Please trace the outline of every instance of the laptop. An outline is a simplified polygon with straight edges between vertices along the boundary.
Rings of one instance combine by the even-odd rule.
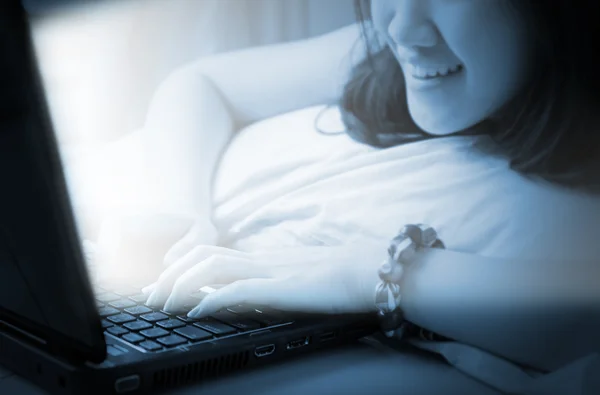
[[[239,370],[354,341],[376,331],[374,315],[321,316],[281,312],[259,306],[232,306],[201,320],[187,320],[185,313],[173,314],[148,307],[140,290],[130,285],[108,290],[92,282],[88,273],[66,185],[59,152],[34,54],[27,13],[19,0],[2,0],[0,9],[0,183],[0,364],[53,394],[135,394],[153,392],[202,381]]]

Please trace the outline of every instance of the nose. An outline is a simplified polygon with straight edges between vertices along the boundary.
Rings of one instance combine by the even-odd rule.
[[[433,47],[438,43],[439,35],[438,31],[435,25],[428,16],[425,1],[419,0],[407,0],[401,2],[388,26],[388,34],[396,44],[407,48],[428,47]]]

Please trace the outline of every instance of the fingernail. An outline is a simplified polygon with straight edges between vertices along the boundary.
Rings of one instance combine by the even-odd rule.
[[[198,306],[189,312],[187,315],[190,318],[201,318],[202,314],[203,314],[205,309],[202,307]]]
[[[150,306],[156,306],[158,303],[159,296],[156,291],[155,291],[151,293],[147,300],[146,304]]]
[[[171,298],[169,298],[165,304],[164,306],[164,310],[168,312],[172,312],[171,311],[176,309],[177,303]]]
[[[153,294],[151,294],[147,299],[145,303],[146,305],[151,306],[152,306],[154,301]]]

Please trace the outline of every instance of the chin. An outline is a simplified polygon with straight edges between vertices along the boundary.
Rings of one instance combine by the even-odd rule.
[[[451,124],[453,123],[434,120],[429,119],[427,120],[421,120],[413,118],[414,122],[420,129],[429,134],[439,136],[446,135],[450,135],[461,131],[467,128],[456,125]]]
[[[448,135],[459,132],[464,129],[464,125],[456,119],[456,117],[449,114],[443,114],[437,113],[437,116],[433,117],[429,116],[434,111],[423,111],[421,106],[416,106],[418,107],[412,106],[409,102],[409,113],[414,123],[423,131],[429,134],[441,136],[442,135]],[[421,107],[421,111],[417,110]]]
[[[456,134],[471,128],[480,122],[479,117],[457,119],[457,117],[450,114],[433,118],[433,117],[422,116],[425,114],[411,114],[413,121],[421,130],[431,135],[440,136]]]
[[[429,108],[425,111],[423,106],[415,106],[409,102],[408,110],[413,122],[423,131],[431,135],[440,136],[455,134],[469,129],[480,123],[483,120],[487,118],[487,114],[483,114],[479,111],[473,111],[468,114],[460,110],[447,110],[438,106]],[[435,117],[430,115],[435,113]]]

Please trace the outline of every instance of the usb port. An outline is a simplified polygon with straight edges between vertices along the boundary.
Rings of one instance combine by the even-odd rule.
[[[327,332],[320,335],[319,338],[320,342],[325,342],[333,340],[337,337],[337,335],[336,333],[332,331],[333,332]]]
[[[257,347],[255,349],[254,353],[257,358],[259,358],[267,356],[273,354],[275,350],[275,345],[273,344],[268,344],[270,345],[265,345]]]
[[[308,336],[306,337],[290,341],[287,345],[285,349],[290,350],[300,348],[306,346],[310,343],[310,337]]]

